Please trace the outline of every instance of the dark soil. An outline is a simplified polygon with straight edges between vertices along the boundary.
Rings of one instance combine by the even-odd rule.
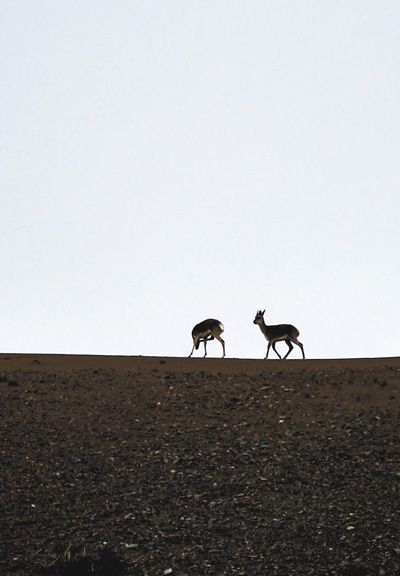
[[[204,360],[153,359],[145,365],[138,360],[122,368],[117,359],[112,367],[75,368],[74,357],[65,357],[58,368],[46,367],[46,356],[31,362],[8,362],[5,355],[0,362],[1,449],[1,532],[0,575],[80,576],[94,575],[275,575],[395,576],[400,573],[400,359],[383,360],[374,364],[272,361],[254,363]]]

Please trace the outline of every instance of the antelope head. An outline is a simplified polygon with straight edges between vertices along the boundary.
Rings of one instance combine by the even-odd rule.
[[[258,310],[254,319],[253,323],[259,325],[264,323],[264,319],[263,317],[265,312],[265,308],[264,311]]]

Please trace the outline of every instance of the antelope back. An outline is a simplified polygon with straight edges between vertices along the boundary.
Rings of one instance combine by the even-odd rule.
[[[215,332],[219,334],[223,331],[224,328],[221,322],[215,319],[208,319],[194,326],[192,333],[192,338],[200,338],[205,337]]]

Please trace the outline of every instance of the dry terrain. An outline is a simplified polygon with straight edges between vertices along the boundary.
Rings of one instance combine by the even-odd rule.
[[[188,576],[207,575],[286,576],[290,575],[393,576],[400,574],[399,454],[400,408],[400,358],[329,360],[261,360],[72,356],[1,354],[0,358],[1,454],[1,499],[0,574],[51,576],[110,575]]]

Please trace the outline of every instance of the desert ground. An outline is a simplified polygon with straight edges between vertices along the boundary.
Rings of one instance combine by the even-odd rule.
[[[110,575],[188,576],[207,575],[286,576],[290,575],[393,576],[400,574],[400,454],[400,358],[321,360],[271,360],[0,354],[1,458],[1,498],[0,575]]]

